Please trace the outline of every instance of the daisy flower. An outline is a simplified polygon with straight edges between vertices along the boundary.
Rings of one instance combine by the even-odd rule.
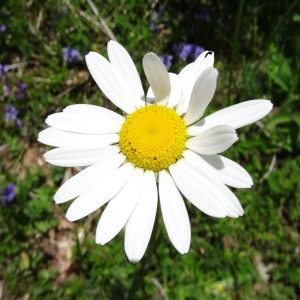
[[[221,110],[201,119],[215,92],[218,72],[213,66],[214,60],[214,53],[206,50],[192,63],[186,66],[178,75],[168,72],[161,60],[153,53],[146,54],[143,59],[143,66],[150,88],[145,96],[138,72],[129,54],[121,45],[114,41],[110,41],[107,48],[109,60],[94,52],[90,52],[86,57],[87,66],[98,86],[109,99],[127,115],[123,116],[100,106],[77,104],[69,106],[61,112],[50,115],[45,121],[50,127],[39,133],[39,141],[56,148],[47,152],[44,156],[47,162],[57,166],[68,167],[88,167],[67,181],[59,188],[54,197],[55,203],[63,203],[75,198],[67,211],[66,218],[71,221],[75,221],[88,215],[108,203],[102,214],[96,229],[96,243],[103,245],[110,241],[125,227],[125,251],[129,260],[137,263],[145,253],[153,228],[159,199],[164,222],[169,238],[176,249],[183,254],[189,251],[191,236],[190,222],[183,197],[207,215],[220,218],[228,216],[236,218],[243,215],[244,211],[236,197],[227,186],[238,188],[249,188],[253,183],[247,171],[235,162],[219,154],[229,148],[237,139],[236,129],[254,122],[267,115],[273,107],[269,100],[250,100]]]

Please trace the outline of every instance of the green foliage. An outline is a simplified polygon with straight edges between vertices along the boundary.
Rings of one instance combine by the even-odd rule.
[[[300,67],[299,4],[295,1],[211,1],[119,1],[55,1],[8,1],[0,7],[0,26],[5,23],[6,29],[0,35],[0,65],[8,64],[10,70],[0,78],[0,112],[3,116],[8,103],[15,106],[23,126],[17,127],[15,121],[6,122],[4,117],[0,118],[0,193],[10,182],[17,185],[16,194],[10,206],[1,205],[0,252],[0,299],[7,299],[214,299],[297,299],[299,294],[300,271],[299,267],[300,219],[300,140],[299,81]],[[192,229],[191,249],[187,255],[180,255],[171,245],[159,211],[157,239],[153,236],[145,256],[139,264],[129,263],[123,249],[124,237],[122,233],[105,246],[95,245],[94,238],[99,212],[71,225],[63,218],[69,204],[58,206],[53,203],[53,195],[62,182],[77,171],[49,166],[41,156],[48,149],[37,142],[38,132],[45,128],[44,121],[48,115],[74,103],[91,103],[115,109],[101,93],[88,73],[84,60],[64,62],[62,47],[76,48],[83,56],[90,51],[96,51],[106,56],[106,42],[114,37],[124,45],[135,61],[144,84],[148,88],[142,69],[141,61],[144,53],[152,51],[158,54],[169,53],[174,55],[171,71],[177,73],[186,63],[179,60],[172,51],[173,44],[182,42],[193,43],[215,51],[216,65],[220,72],[217,91],[207,114],[234,103],[257,98],[271,99],[275,106],[270,115],[257,123],[238,130],[239,140],[225,155],[239,163],[252,175],[255,184],[252,188],[234,191],[244,207],[245,215],[238,219],[215,219],[205,215],[187,203]],[[17,82],[27,83],[25,96],[18,99]],[[9,86],[11,93],[5,94],[4,86]],[[209,19],[203,17],[205,12],[209,12]]]

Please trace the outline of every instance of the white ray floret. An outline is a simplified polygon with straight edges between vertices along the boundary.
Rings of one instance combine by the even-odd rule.
[[[156,181],[154,173],[150,171],[146,171],[144,174],[143,185],[140,197],[138,202],[133,212],[128,221],[126,226],[125,237],[125,250],[129,260],[133,262],[138,262],[143,256],[149,243],[155,220],[157,208],[158,196],[156,185]]]
[[[160,201],[163,219],[170,239],[174,246],[180,253],[184,254],[188,252],[190,246],[191,234],[190,224],[188,214],[183,200],[172,178],[167,171],[163,170],[159,173],[159,189]]]

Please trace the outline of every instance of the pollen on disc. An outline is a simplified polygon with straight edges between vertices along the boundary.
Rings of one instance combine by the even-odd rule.
[[[186,125],[178,114],[173,109],[162,106],[152,105],[138,109],[127,117],[121,129],[119,143],[121,151],[127,158],[132,163],[138,167],[148,170],[159,171],[165,169],[180,158],[185,148],[185,143],[188,136],[186,132]]]

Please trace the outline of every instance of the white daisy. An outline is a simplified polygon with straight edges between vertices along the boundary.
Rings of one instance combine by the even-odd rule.
[[[56,147],[45,154],[45,160],[54,165],[68,167],[89,166],[63,184],[54,196],[55,203],[61,203],[76,198],[70,206],[66,215],[68,220],[75,221],[88,215],[108,202],[98,224],[96,232],[96,243],[103,245],[115,237],[125,225],[125,251],[130,261],[137,262],[142,258],[149,242],[155,219],[159,197],[164,222],[169,237],[175,248],[182,254],[187,253],[190,246],[191,232],[189,219],[183,196],[200,210],[213,217],[238,217],[244,213],[239,201],[227,186],[238,188],[249,188],[253,183],[247,171],[235,162],[218,154],[226,150],[238,139],[235,129],[253,123],[268,114],[272,108],[272,103],[268,100],[250,100],[219,111],[201,120],[206,108],[211,100],[215,91],[218,72],[213,66],[214,60],[213,52],[206,51],[199,56],[195,62],[188,65],[177,75],[169,73],[158,57],[153,53],[147,53],[143,59],[143,67],[150,86],[146,98],[136,68],[127,51],[115,41],[109,41],[108,46],[109,61],[95,52],[90,52],[86,57],[87,65],[95,81],[103,92],[113,103],[128,115],[124,117],[103,107],[81,104],[68,106],[61,112],[50,115],[45,122],[51,127],[42,131],[39,135],[40,142]]]

